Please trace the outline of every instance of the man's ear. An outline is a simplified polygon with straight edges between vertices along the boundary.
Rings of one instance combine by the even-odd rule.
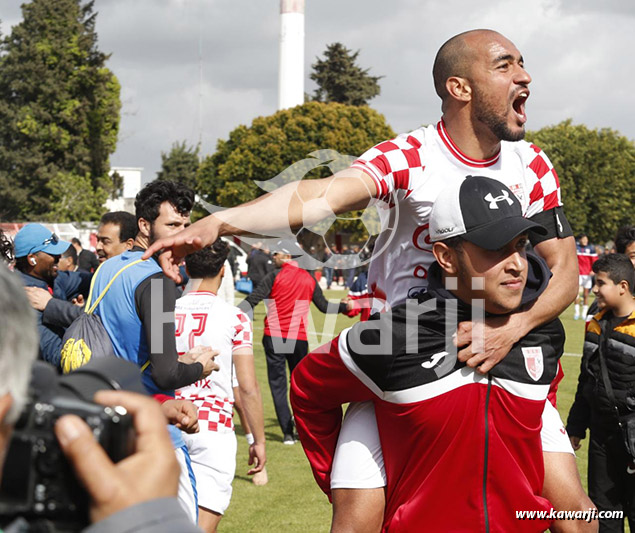
[[[151,233],[151,223],[145,219],[143,218],[139,218],[138,223],[138,227],[139,231],[144,237],[149,238]]]
[[[126,250],[131,250],[134,246],[135,240],[131,238],[131,239],[126,240],[125,243]]]
[[[463,102],[469,102],[472,98],[472,90],[469,82],[466,78],[455,76],[451,76],[446,81],[446,89],[449,95],[454,99]]]
[[[629,283],[625,280],[621,280],[618,285],[619,285],[620,289],[620,294],[631,294]]]
[[[445,273],[451,275],[456,275],[458,271],[458,264],[457,253],[455,249],[448,247],[444,242],[435,242],[433,245],[433,253],[437,262]]]

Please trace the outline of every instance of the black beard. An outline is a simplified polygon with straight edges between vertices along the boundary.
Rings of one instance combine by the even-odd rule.
[[[482,99],[477,91],[476,91],[474,97],[481,101],[475,107],[475,115],[476,119],[485,124],[496,137],[501,141],[516,142],[525,138],[525,132],[524,128],[516,133],[512,132],[506,123],[505,119],[496,115],[483,97]]]
[[[486,125],[490,130],[499,140],[503,141],[516,142],[525,138],[525,130],[523,129],[515,133],[511,131],[503,119],[487,112],[487,110],[477,110],[476,114],[476,118]]]

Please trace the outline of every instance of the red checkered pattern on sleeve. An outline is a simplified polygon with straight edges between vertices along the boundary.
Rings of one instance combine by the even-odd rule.
[[[352,163],[352,167],[363,171],[373,179],[377,188],[376,198],[385,201],[390,201],[392,194],[399,190],[405,191],[406,197],[411,193],[416,179],[423,173],[424,168],[422,164],[421,141],[413,135],[404,135],[389,141],[382,142],[368,150]]]
[[[252,325],[250,320],[244,312],[238,310],[237,317],[238,322],[234,327],[234,334],[232,342],[232,351],[241,348],[252,347],[253,341]]]
[[[528,170],[535,179],[529,198],[529,206],[525,216],[530,217],[536,214],[562,205],[560,191],[559,178],[551,162],[541,149],[531,143],[530,148],[535,152],[535,156],[528,165]]]

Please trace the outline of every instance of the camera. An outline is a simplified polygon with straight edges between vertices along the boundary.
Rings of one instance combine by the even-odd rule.
[[[33,368],[29,393],[29,400],[16,425],[7,452],[0,488],[0,524],[5,525],[18,517],[30,526],[24,531],[49,531],[54,532],[79,531],[89,524],[89,499],[61,450],[53,430],[56,422],[63,415],[72,414],[81,417],[92,430],[94,436],[113,462],[117,462],[134,452],[135,435],[132,418],[123,407],[105,407],[91,401],[97,390],[129,390],[145,394],[138,366],[114,357],[94,360],[72,373],[60,377],[47,363],[36,362]]]

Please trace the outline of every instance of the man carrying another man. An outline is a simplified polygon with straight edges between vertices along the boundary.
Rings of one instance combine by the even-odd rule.
[[[369,271],[369,291],[373,297],[394,306],[426,289],[428,269],[433,261],[432,247],[429,241],[429,214],[438,194],[450,184],[477,172],[505,183],[521,203],[523,214],[546,227],[547,235],[531,237],[534,249],[546,262],[554,276],[537,302],[503,317],[487,317],[482,325],[468,321],[458,325],[457,338],[459,360],[485,374],[507,355],[511,347],[534,328],[553,320],[574,300],[577,286],[577,270],[574,240],[562,208],[558,176],[546,155],[538,147],[523,141],[526,113],[525,108],[531,78],[524,67],[524,59],[513,43],[495,31],[475,30],[454,36],[439,49],[433,68],[435,90],[441,99],[443,116],[437,125],[419,129],[380,144],[363,154],[351,167],[328,178],[291,183],[250,203],[208,216],[177,236],[157,242],[147,254],[163,249],[162,261],[165,271],[176,278],[178,263],[185,254],[215,240],[218,235],[251,233],[270,234],[276,230],[309,226],[332,213],[339,214],[367,207],[370,201],[383,201],[388,215],[397,218],[395,231],[380,233]],[[341,436],[366,434],[367,440],[342,462],[347,470],[334,492],[334,531],[346,530],[348,518],[355,515],[363,525],[357,531],[376,531],[382,524],[385,477],[381,467],[381,453],[371,405],[361,417],[345,422]],[[592,504],[582,489],[572,449],[556,410],[549,402],[545,407],[542,436],[546,470],[544,492],[557,509],[586,509]],[[473,329],[483,327],[485,343],[474,344],[471,339]],[[585,526],[567,521],[553,525],[561,531]],[[355,477],[354,472],[368,472],[367,464],[376,464],[376,475]]]
[[[321,489],[330,494],[330,476],[342,417],[341,404],[372,399],[375,407],[387,478],[384,531],[545,531],[553,518],[519,521],[517,511],[550,511],[552,505],[542,494],[544,472],[540,434],[541,419],[551,382],[556,378],[564,344],[564,329],[558,319],[538,327],[512,346],[509,355],[485,375],[457,360],[452,338],[458,322],[473,319],[474,312],[503,317],[524,304],[534,302],[547,287],[550,274],[541,259],[526,256],[529,230],[545,234],[547,229],[523,217],[520,203],[508,188],[491,178],[469,176],[462,182],[447,187],[437,198],[430,218],[430,234],[436,261],[429,270],[429,290],[418,298],[349,328],[331,342],[330,349],[311,354],[300,363],[292,377],[291,399],[300,438]]]

